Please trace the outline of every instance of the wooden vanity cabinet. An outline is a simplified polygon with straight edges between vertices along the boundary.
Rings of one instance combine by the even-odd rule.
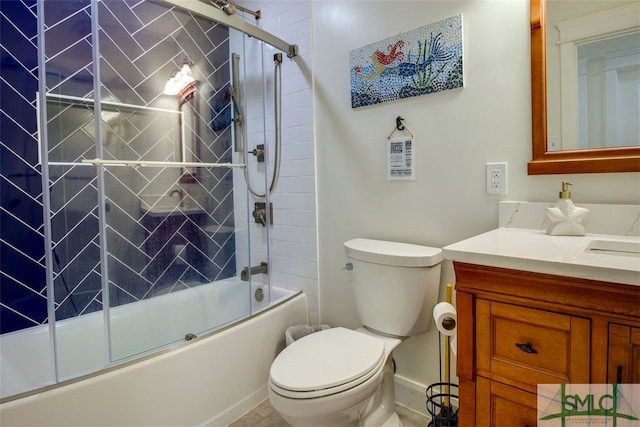
[[[537,384],[588,383],[640,383],[640,286],[626,285],[485,266],[459,262],[454,262],[456,277],[456,297],[458,328],[457,372],[459,379],[459,426],[535,426],[537,422]]]
[[[616,323],[611,323],[609,327],[608,371],[608,383],[629,383],[640,384],[640,328]]]

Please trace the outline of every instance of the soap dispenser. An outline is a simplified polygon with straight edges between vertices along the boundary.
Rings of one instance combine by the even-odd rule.
[[[589,210],[584,208],[576,207],[571,200],[571,193],[569,190],[570,182],[562,182],[562,189],[559,193],[559,199],[555,208],[547,208],[547,217],[551,222],[546,232],[550,235],[585,236],[585,229],[582,222],[589,212]]]

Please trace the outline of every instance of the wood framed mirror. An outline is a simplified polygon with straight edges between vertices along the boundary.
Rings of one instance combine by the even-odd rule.
[[[532,159],[528,164],[528,175],[557,174],[594,173],[629,172],[640,172],[640,146],[611,147],[591,149],[581,149],[552,151],[548,150],[547,123],[547,72],[546,43],[547,31],[546,0],[530,0],[531,52],[532,128]]]

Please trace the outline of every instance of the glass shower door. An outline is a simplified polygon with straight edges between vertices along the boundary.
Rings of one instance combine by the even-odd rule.
[[[99,214],[97,210],[98,188],[96,169],[81,163],[84,158],[96,156],[96,130],[93,100],[93,47],[96,40],[91,29],[91,1],[59,2],[47,0],[42,3],[38,20],[43,36],[39,65],[44,68],[41,74],[40,114],[45,125],[41,127],[43,174],[47,181],[44,205],[46,214],[44,230],[47,254],[48,296],[51,345],[57,380],[62,380],[99,369],[108,363],[102,313],[102,289],[100,277],[100,239]]]
[[[102,103],[101,159],[136,163],[123,166],[99,166],[104,170],[106,258],[111,356],[114,361],[126,359],[170,344],[184,341],[249,315],[249,304],[244,283],[228,283],[237,274],[236,255],[237,193],[243,193],[233,187],[233,170],[229,167],[203,167],[198,164],[232,163],[231,118],[229,52],[230,29],[166,4],[147,2],[129,4],[122,2],[100,2],[100,91]],[[195,80],[175,91],[164,91],[169,78],[184,74],[185,66]],[[121,20],[124,13],[137,20]],[[163,25],[144,24],[161,20]]]

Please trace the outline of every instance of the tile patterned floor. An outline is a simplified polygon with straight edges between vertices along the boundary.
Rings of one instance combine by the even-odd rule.
[[[273,408],[267,399],[253,409],[248,413],[228,426],[229,427],[290,427]],[[401,420],[404,427],[425,427],[428,421],[427,417],[412,410],[396,404],[396,410]]]

